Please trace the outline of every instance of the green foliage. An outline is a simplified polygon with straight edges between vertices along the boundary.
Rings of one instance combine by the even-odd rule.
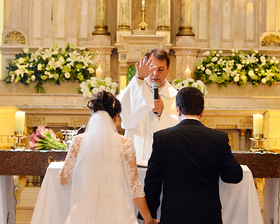
[[[83,50],[78,50],[72,43],[72,49],[70,48],[70,44],[68,43],[65,48],[58,48],[56,43],[52,48],[44,50],[40,49],[35,52],[30,52],[25,48],[23,53],[16,54],[14,60],[7,60],[8,64],[7,68],[8,72],[3,81],[7,83],[18,82],[28,85],[32,82],[36,82],[35,90],[39,93],[46,93],[43,84],[46,82],[54,83],[59,85],[62,82],[70,80],[78,80],[82,82],[90,78],[95,74],[94,66],[92,63],[93,56],[87,49]]]
[[[212,49],[204,54],[207,57],[201,61],[200,61],[195,71],[196,78],[201,80],[204,84],[216,83],[220,86],[226,86],[230,83],[235,83],[240,86],[244,86],[247,82],[251,82],[254,87],[261,83],[271,85],[275,83],[280,80],[279,68],[279,61],[274,57],[270,57],[261,54],[257,51],[253,51],[252,47],[250,53],[246,55],[241,51],[236,50],[232,49],[232,55],[221,57],[222,51],[217,52]]]

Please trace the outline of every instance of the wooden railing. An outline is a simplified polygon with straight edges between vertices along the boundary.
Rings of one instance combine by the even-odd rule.
[[[57,161],[64,161],[68,151],[51,151],[47,150],[35,151],[22,151],[4,150],[0,150],[0,175],[23,175],[44,176],[46,172],[48,166],[50,162]],[[251,171],[254,178],[279,178],[280,166],[280,154],[274,153],[253,153],[247,152],[235,151],[233,153],[238,162],[243,165],[247,165]]]

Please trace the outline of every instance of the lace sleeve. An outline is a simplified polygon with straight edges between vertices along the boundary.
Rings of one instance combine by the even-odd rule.
[[[62,186],[68,185],[70,181],[71,181],[73,173],[73,171],[77,157],[78,152],[80,148],[80,143],[81,145],[82,140],[80,137],[76,136],[77,137],[74,137],[72,142],[68,150],[67,156],[66,157],[65,162],[59,174],[59,181]]]
[[[135,150],[132,140],[129,139],[123,146],[124,148],[124,153],[125,163],[127,168],[129,180],[131,194],[133,199],[137,198],[141,198],[145,196],[142,185],[139,179],[138,175],[136,159]]]

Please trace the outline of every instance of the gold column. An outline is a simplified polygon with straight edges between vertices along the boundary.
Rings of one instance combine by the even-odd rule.
[[[196,35],[192,32],[191,19],[191,6],[192,0],[181,0],[181,5],[180,3],[181,9],[181,15],[180,13],[181,19],[181,24],[179,28],[179,33],[178,31],[177,36],[194,36]]]
[[[95,31],[91,34],[94,35],[110,35],[109,31],[108,33],[107,18],[107,0],[97,0],[96,5],[96,22]]]
[[[240,134],[239,143],[239,151],[246,151],[246,129],[239,129]]]
[[[168,22],[168,1],[166,0],[159,0],[158,6],[158,15],[157,22],[158,20],[157,30],[165,31],[169,31],[170,30]]]
[[[253,129],[250,129],[250,138],[254,138]],[[255,142],[254,141],[250,141],[250,150],[253,146],[254,148]]]
[[[129,0],[119,0],[118,3],[118,30],[130,30],[130,7]]]

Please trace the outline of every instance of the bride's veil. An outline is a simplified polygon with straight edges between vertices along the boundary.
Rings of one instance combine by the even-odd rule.
[[[126,169],[124,165],[122,150],[118,150],[116,139],[116,129],[112,119],[106,111],[98,111],[91,116],[86,129],[85,136],[80,149],[74,169],[74,173],[72,181],[71,208],[68,219],[69,223],[98,223],[102,224],[109,223],[119,223],[130,224],[135,223],[135,216],[134,205],[130,195],[130,191],[127,173]]]

